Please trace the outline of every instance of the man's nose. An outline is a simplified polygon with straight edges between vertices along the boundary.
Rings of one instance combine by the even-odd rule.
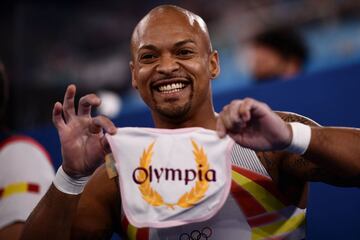
[[[169,74],[174,72],[178,70],[179,69],[179,65],[176,58],[170,54],[166,54],[166,55],[161,56],[159,63],[157,67],[157,71],[160,73],[165,74]]]

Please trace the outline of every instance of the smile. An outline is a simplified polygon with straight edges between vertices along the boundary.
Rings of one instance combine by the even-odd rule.
[[[172,82],[167,81],[159,82],[153,86],[154,89],[159,92],[163,94],[168,94],[175,93],[179,92],[185,88],[191,83],[183,81],[182,81],[176,80],[178,81],[170,81]]]
[[[182,89],[186,87],[187,86],[183,83],[174,83],[170,84],[162,85],[158,87],[157,86],[157,90],[162,93],[172,93],[181,91]]]

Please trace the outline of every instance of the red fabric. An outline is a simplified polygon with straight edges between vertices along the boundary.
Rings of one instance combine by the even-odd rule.
[[[262,205],[250,194],[240,186],[234,181],[232,181],[231,189],[231,193],[232,195],[247,217],[255,216],[264,213],[266,213],[266,209],[264,209]]]
[[[40,186],[37,184],[32,183],[28,183],[27,187],[27,191],[30,192],[39,193],[40,191]]]
[[[253,181],[257,184],[261,186],[269,192],[283,204],[285,205],[289,205],[290,203],[282,193],[280,193],[277,187],[270,178],[243,168],[238,167],[233,165],[231,169],[242,175],[252,180]]]

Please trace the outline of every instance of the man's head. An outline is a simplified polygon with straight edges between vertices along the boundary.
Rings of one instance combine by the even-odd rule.
[[[210,108],[213,112],[212,106],[210,80],[218,76],[220,70],[219,68],[217,51],[213,51],[205,22],[197,15],[179,7],[170,5],[162,5],[151,10],[137,25],[132,35],[131,44],[132,62],[131,60],[130,65],[132,76],[132,85],[136,88],[147,105],[151,108],[154,119],[157,125],[161,122],[183,123],[198,114],[209,114]]]
[[[308,57],[307,47],[301,35],[292,29],[286,28],[276,28],[260,33],[253,38],[251,42],[251,51],[250,60],[252,69],[251,70],[254,78],[258,81],[262,81],[276,78],[285,79],[293,77],[302,71]]]

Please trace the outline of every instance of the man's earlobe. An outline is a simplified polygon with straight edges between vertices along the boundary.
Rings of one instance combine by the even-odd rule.
[[[138,87],[136,81],[135,82],[134,78],[132,78],[132,86],[133,88],[138,89]]]
[[[137,84],[135,78],[134,69],[134,65],[132,61],[130,61],[129,64],[130,69],[131,73],[131,79],[132,87],[136,89],[138,89]]]
[[[210,69],[211,78],[214,79],[219,75],[220,71],[219,59],[217,51],[216,50],[212,52],[210,58]]]
[[[211,74],[212,79],[215,79],[216,78],[218,74],[213,72]]]

